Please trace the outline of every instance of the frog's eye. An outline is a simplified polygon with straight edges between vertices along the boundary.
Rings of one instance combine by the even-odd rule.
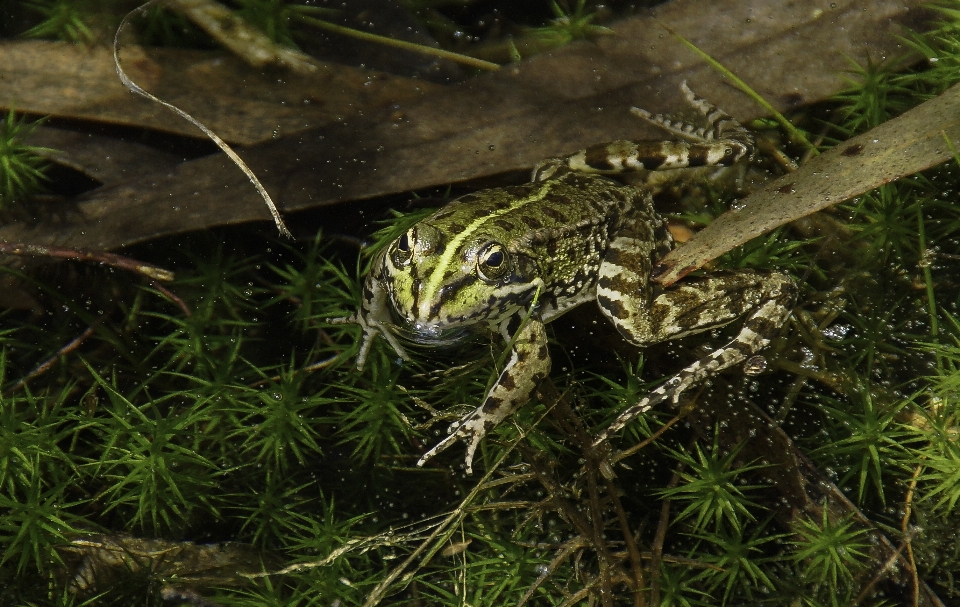
[[[490,242],[482,247],[477,257],[477,270],[480,278],[486,281],[491,282],[497,281],[506,273],[509,268],[507,253],[501,244],[494,242]]]
[[[412,250],[411,241],[413,240],[410,236],[410,230],[401,236],[396,242],[393,253],[393,260],[396,266],[401,266],[406,265],[410,262],[412,255]]]

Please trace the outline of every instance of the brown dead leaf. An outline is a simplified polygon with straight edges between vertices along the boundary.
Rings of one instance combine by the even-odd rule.
[[[397,103],[386,111],[360,115],[250,149],[242,154],[284,211],[372,197],[528,168],[543,158],[573,151],[594,143],[629,137],[662,138],[664,134],[631,118],[627,109],[634,104],[659,113],[680,109],[679,82],[687,78],[696,91],[744,121],[758,115],[760,111],[660,27],[664,23],[731,68],[781,110],[827,97],[842,89],[849,56],[865,62],[867,54],[875,59],[903,52],[896,37],[905,22],[917,28],[926,13],[916,8],[923,0],[845,0],[829,1],[756,0],[710,5],[694,0],[678,0],[612,26],[618,36],[574,44],[415,100]],[[177,169],[95,192],[77,203],[85,220],[72,224],[10,225],[0,228],[0,239],[91,248],[113,248],[166,234],[268,217],[265,207],[243,175],[219,155],[180,165]]]
[[[143,174],[172,167],[182,162],[182,158],[146,145],[118,138],[71,130],[41,126],[33,129],[24,142],[29,145],[46,148],[51,151],[41,154],[46,158],[80,172],[106,186],[131,180]]]
[[[436,85],[345,66],[320,64],[316,72],[306,76],[272,70],[256,72],[228,53],[163,48],[146,50],[135,46],[124,46],[120,54],[123,67],[137,84],[197,118],[229,142],[247,145],[264,142],[384,107],[397,101],[418,97]],[[172,115],[167,109],[130,94],[118,79],[110,49],[44,41],[15,41],[0,44],[0,81],[9,84],[0,88],[0,107],[38,114],[138,127],[194,137],[201,136],[200,130]],[[278,85],[278,75],[282,76],[284,85]]]
[[[670,284],[713,259],[753,238],[794,220],[848,199],[905,176],[913,174],[951,159],[951,140],[953,149],[960,147],[960,85],[956,85],[943,94],[868,132],[850,140],[813,159],[796,171],[772,181],[742,201],[737,209],[724,214],[684,245],[667,255],[655,271],[659,282]]]

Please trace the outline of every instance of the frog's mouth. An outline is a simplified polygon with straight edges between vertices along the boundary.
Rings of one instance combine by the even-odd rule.
[[[468,328],[461,325],[442,327],[434,323],[426,323],[404,319],[396,319],[395,334],[403,340],[416,344],[434,347],[440,347],[453,345],[461,343],[471,332]]]

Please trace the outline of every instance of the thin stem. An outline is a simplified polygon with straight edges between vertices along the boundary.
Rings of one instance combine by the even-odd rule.
[[[718,61],[676,32],[664,25],[663,27],[683,44],[692,50],[702,58],[712,67],[729,80],[768,112],[781,126],[788,134],[793,142],[803,145],[815,154],[819,152],[792,123],[746,83]]]
[[[670,518],[671,500],[666,497],[661,505],[660,515],[656,532],[653,543],[650,569],[651,573],[651,605],[660,605],[660,584],[661,574],[660,569],[663,558],[663,548]],[[671,489],[677,486],[680,481],[680,474],[685,466],[681,462],[674,472],[666,488]],[[688,449],[693,445],[689,444]]]
[[[932,259],[931,253],[927,250],[925,234],[925,228],[922,213],[922,201],[918,201],[917,210],[918,232],[918,243],[920,250],[921,259],[919,264],[923,274],[928,302],[928,311],[930,318],[931,333],[935,341],[938,336],[939,330],[935,297],[932,275],[930,267]]]
[[[129,271],[135,272],[157,281],[172,281],[175,277],[173,272],[159,267],[150,265],[131,258],[104,251],[95,251],[19,243],[0,242],[0,253],[4,254],[22,256],[37,256],[93,262],[110,266]]]
[[[4,395],[9,395],[26,385],[27,382],[47,372],[53,367],[55,363],[68,354],[76,350],[94,333],[96,329],[105,319],[105,317],[101,317],[92,324],[80,335],[65,345],[55,354],[36,367],[36,368],[18,381],[10,388],[4,392]]]
[[[333,24],[325,21],[304,15],[296,15],[298,20],[318,28],[348,36],[358,39],[385,45],[401,49],[451,60],[468,66],[491,71],[499,70],[501,66],[495,63],[441,49],[435,48],[387,37]]]
[[[906,541],[906,549],[911,571],[912,585],[913,607],[919,607],[919,600],[920,586],[912,544],[912,534],[908,532],[909,522],[912,515],[912,503],[919,476],[923,468],[922,464],[916,467],[911,479],[905,499],[904,515],[901,522],[901,531]]]

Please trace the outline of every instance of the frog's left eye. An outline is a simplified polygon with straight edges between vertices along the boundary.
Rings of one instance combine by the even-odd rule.
[[[406,265],[410,262],[412,255],[412,240],[410,231],[405,233],[396,241],[393,252],[393,260],[395,265],[400,266]]]
[[[502,244],[491,242],[483,246],[479,252],[477,258],[477,270],[481,279],[489,282],[493,282],[498,280],[509,270],[508,255]]]

